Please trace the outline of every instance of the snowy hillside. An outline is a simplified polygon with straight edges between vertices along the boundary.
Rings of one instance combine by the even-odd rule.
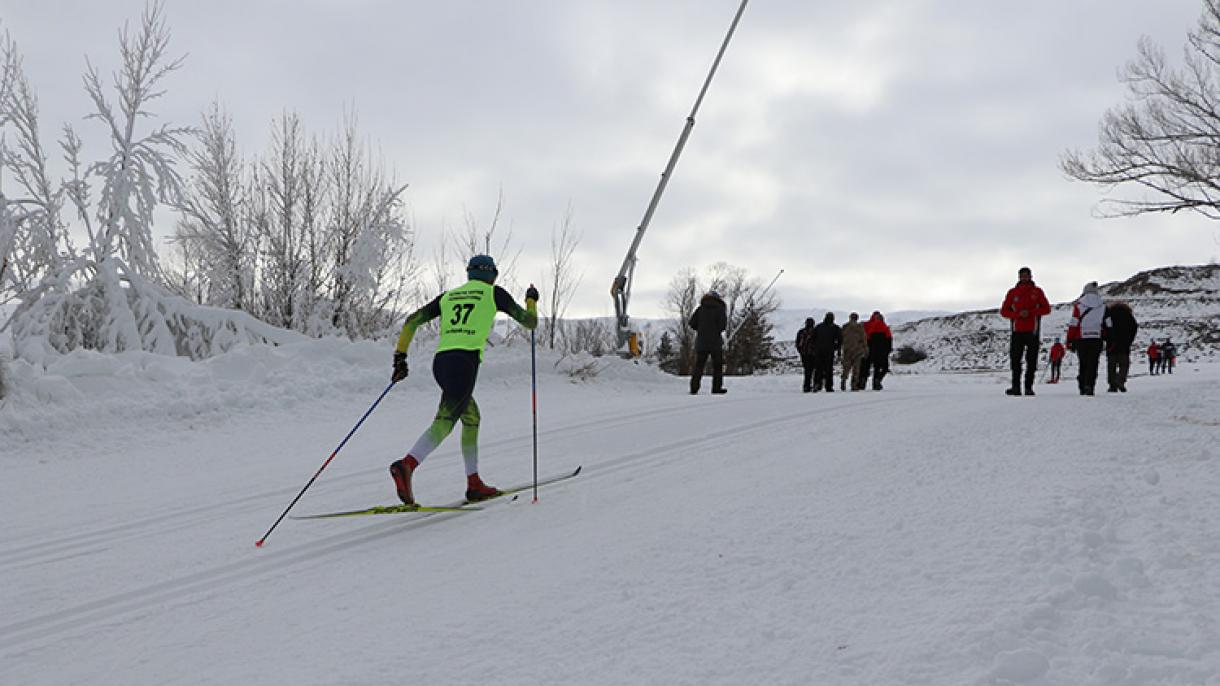
[[[1069,384],[1041,388],[1037,399],[1003,397],[1003,374],[895,376],[882,392],[801,395],[794,375],[729,380],[729,396],[687,396],[684,381],[620,359],[538,360],[539,463],[543,476],[585,466],[581,477],[540,492],[540,501],[492,501],[480,512],[317,521],[285,520],[261,550],[253,546],[388,382],[388,346],[331,340],[274,348],[242,348],[196,364],[147,354],[70,356],[45,373],[15,364],[24,389],[0,404],[0,683],[33,686],[68,684],[583,684],[858,684],[872,686],[995,684],[1118,686],[1220,683],[1220,469],[1220,364],[1182,366],[1174,376],[1134,378],[1128,395],[1080,398]],[[424,351],[416,350],[411,378],[395,387],[297,505],[295,515],[392,502],[386,468],[431,420],[437,398]],[[528,481],[532,472],[529,347],[491,349],[476,392],[482,411],[481,473],[494,485]],[[417,472],[416,493],[425,503],[453,503],[465,487],[455,435]],[[568,373],[588,363],[598,375],[578,383]]]
[[[1111,282],[1101,286],[1101,293],[1107,301],[1122,300],[1131,305],[1140,327],[1132,360],[1139,361],[1138,353],[1154,338],[1160,341],[1169,336],[1177,345],[1180,359],[1189,361],[1220,359],[1220,264],[1161,268],[1142,272],[1123,282]],[[998,308],[925,319],[894,328],[895,346],[910,345],[927,353],[929,359],[907,368],[915,370],[943,369],[950,370],[1000,369],[1008,367],[1009,322],[998,315]],[[1042,339],[1047,345],[1057,337],[1064,337],[1072,305],[1068,302],[1054,305],[1052,313],[1042,320]],[[1004,298],[1001,291],[997,296],[997,303]]]

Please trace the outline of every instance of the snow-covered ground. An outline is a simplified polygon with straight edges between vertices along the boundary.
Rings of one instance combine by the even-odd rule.
[[[316,521],[285,520],[260,550],[253,545],[388,383],[389,346],[322,341],[277,348],[243,348],[199,364],[145,354],[69,356],[45,374],[14,362],[17,389],[0,410],[0,683],[7,684],[971,684],[1105,685],[1220,684],[1220,364],[1185,364],[1173,376],[1133,377],[1128,394],[1079,398],[1070,383],[1039,387],[1038,398],[1006,398],[1003,374],[894,375],[883,392],[801,394],[794,375],[731,380],[727,397],[687,396],[685,382],[623,361],[602,359],[597,379],[576,384],[540,355],[539,458],[543,476],[585,465],[579,478],[542,491],[539,503],[493,501],[483,512]],[[424,354],[413,354],[413,376],[391,392],[293,510],[304,514],[393,502],[386,466],[406,450],[430,419],[437,397]],[[489,350],[477,394],[483,413],[482,474],[501,486],[530,478],[531,458],[528,348]],[[455,435],[417,472],[417,493],[426,503],[453,503],[464,488]]]

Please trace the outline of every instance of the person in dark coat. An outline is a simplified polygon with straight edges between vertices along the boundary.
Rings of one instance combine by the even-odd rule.
[[[1176,359],[1176,345],[1167,337],[1160,348],[1161,352],[1161,361],[1162,371],[1172,375]]]
[[[892,332],[886,323],[882,314],[878,311],[874,311],[869,321],[865,323],[864,328],[867,339],[869,351],[868,356],[868,364],[871,368],[872,376],[872,389],[876,391],[882,390],[882,380],[889,370],[889,356],[893,349]],[[863,387],[866,379],[862,378],[861,383]]]
[[[1138,325],[1129,305],[1120,301],[1107,306],[1103,323],[1102,334],[1107,360],[1107,368],[1108,392],[1126,392],[1125,383],[1127,379],[1130,365],[1130,352],[1136,336]]]
[[[803,366],[804,376],[802,389],[804,393],[811,392],[812,377],[814,370],[813,343],[813,334],[815,327],[815,320],[811,317],[806,319],[804,327],[797,333],[795,344]]]
[[[833,312],[827,312],[822,322],[815,327],[813,335],[814,381],[814,391],[825,389],[826,392],[833,392],[834,362],[836,353],[840,350],[842,343],[842,336],[840,327],[834,323],[834,316]]]
[[[721,335],[727,327],[727,307],[724,301],[716,291],[711,291],[702,297],[700,304],[693,313],[688,323],[696,332],[695,348],[696,358],[690,381],[690,394],[698,394],[704,369],[709,358],[712,362],[712,394],[728,393],[723,384],[723,340]]]

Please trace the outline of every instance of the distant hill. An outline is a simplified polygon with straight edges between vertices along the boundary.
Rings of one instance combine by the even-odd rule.
[[[1101,284],[1100,291],[1107,303],[1121,300],[1130,304],[1139,324],[1134,361],[1143,361],[1138,355],[1154,337],[1158,342],[1170,337],[1177,345],[1180,361],[1220,359],[1220,265],[1165,267],[1141,272],[1124,281]],[[998,315],[998,308],[921,319],[894,327],[895,347],[909,345],[926,353],[929,358],[909,368],[917,370],[979,370],[1000,369],[1008,367],[1009,322]],[[1071,302],[1054,304],[1052,313],[1043,319],[1041,333],[1045,348],[1057,337],[1064,337],[1072,306]]]

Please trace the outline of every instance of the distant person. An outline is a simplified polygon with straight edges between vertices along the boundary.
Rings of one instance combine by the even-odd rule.
[[[874,311],[869,320],[864,326],[868,348],[868,360],[872,373],[872,389],[876,391],[883,390],[882,381],[889,371],[889,356],[893,349],[892,332],[886,323],[882,314],[878,311]]]
[[[1118,301],[1107,306],[1103,322],[1102,337],[1105,347],[1107,362],[1107,370],[1108,392],[1127,392],[1125,384],[1128,377],[1130,362],[1130,352],[1138,330],[1138,324],[1129,305],[1124,302]]]
[[[813,337],[814,372],[813,387],[814,393],[823,389],[827,392],[833,392],[834,363],[835,357],[842,344],[842,337],[840,327],[834,323],[834,316],[833,312],[827,312],[822,322],[815,327]]]
[[[528,329],[533,330],[537,323],[536,304],[540,295],[532,285],[526,290],[524,309],[503,288],[494,285],[498,271],[493,259],[486,255],[476,255],[469,260],[467,267],[468,282],[448,290],[409,316],[402,327],[392,359],[392,382],[396,384],[408,376],[407,351],[418,327],[440,317],[439,338],[432,364],[432,374],[442,393],[438,411],[430,427],[421,435],[405,457],[392,463],[389,468],[399,499],[407,505],[415,504],[412,486],[413,473],[461,421],[461,447],[467,479],[466,499],[473,502],[501,495],[499,490],[483,482],[478,472],[478,437],[480,413],[473,394],[486,342],[498,312],[504,312]]]
[[[1083,288],[1081,296],[1074,302],[1073,310],[1067,334],[1068,347],[1076,352],[1079,364],[1078,377],[1078,387],[1080,395],[1094,396],[1102,345],[1102,326],[1105,315],[1105,307],[1099,292],[1097,281],[1087,283]]]
[[[840,388],[845,391],[847,382],[850,381],[852,391],[857,391],[861,389],[860,373],[861,364],[867,353],[868,348],[863,326],[859,321],[859,314],[853,311],[849,316],[849,322],[842,326],[842,345],[841,356],[842,372]]]
[[[813,341],[813,334],[815,327],[815,320],[811,316],[805,320],[805,326],[798,331],[795,341],[795,345],[800,358],[804,373],[802,389],[806,393],[811,392],[812,377],[814,370]]]
[[[712,290],[702,297],[700,304],[692,314],[688,325],[696,331],[695,351],[696,358],[690,381],[690,394],[698,394],[704,369],[709,358],[712,362],[712,394],[728,393],[723,384],[723,340],[721,336],[727,326],[727,306],[718,293]]]
[[[1011,321],[1010,356],[1012,383],[1006,394],[1012,396],[1021,396],[1022,359],[1024,358],[1024,387],[1026,395],[1034,395],[1034,384],[1040,339],[1040,319],[1051,312],[1050,304],[1042,290],[1035,284],[1029,267],[1021,267],[1018,272],[1018,283],[1007,292],[999,313]]]
[[[1160,358],[1160,350],[1155,341],[1153,339],[1146,351],[1149,363],[1149,371],[1150,375],[1157,375],[1158,369],[1157,369]]]
[[[1175,364],[1176,358],[1176,346],[1167,336],[1161,347],[1161,356],[1163,370],[1172,375]]]
[[[1066,354],[1065,346],[1060,342],[1060,338],[1056,338],[1049,352],[1050,367],[1050,378],[1049,383],[1054,384],[1059,384],[1062,362]]]

